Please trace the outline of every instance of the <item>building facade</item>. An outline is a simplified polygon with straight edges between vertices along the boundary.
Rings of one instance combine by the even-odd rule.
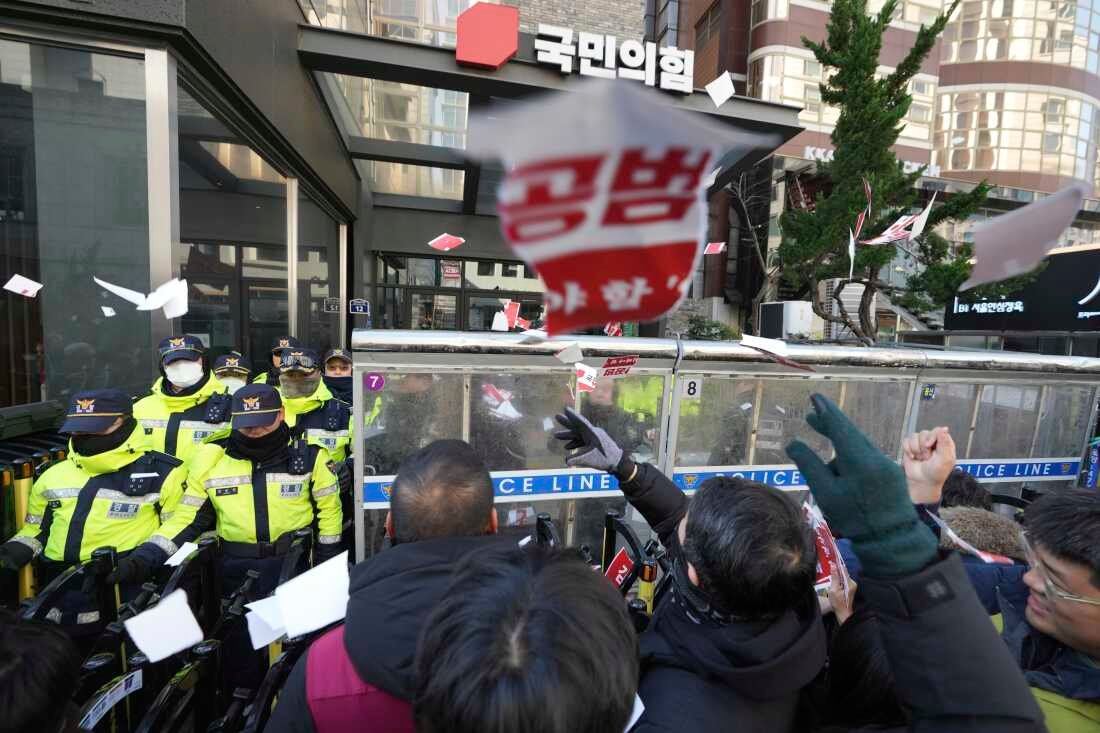
[[[455,60],[456,19],[469,0],[96,0],[0,0],[0,281],[17,273],[46,284],[34,299],[5,292],[0,302],[1,407],[67,397],[79,389],[113,386],[141,395],[157,374],[155,343],[168,335],[195,334],[209,346],[211,356],[240,348],[262,369],[272,337],[293,334],[319,350],[344,344],[355,326],[487,330],[505,298],[521,302],[521,316],[535,319],[542,311],[542,283],[511,251],[500,234],[494,203],[502,166],[465,158],[469,115],[537,93],[570,90],[573,79],[534,60],[532,35],[521,32],[517,56],[493,73],[461,67]],[[577,3],[533,2],[519,8],[524,29],[544,22],[638,39],[644,35],[645,5],[623,0],[598,7]],[[716,112],[703,92],[678,96],[673,103],[754,135],[763,127],[789,138],[798,132],[797,109],[744,100]],[[160,312],[140,311],[105,291],[92,278],[146,293],[175,277],[188,280],[188,315],[168,321]],[[426,244],[444,232],[465,238],[462,248],[444,255]],[[723,168],[732,172],[773,149],[762,144]]]

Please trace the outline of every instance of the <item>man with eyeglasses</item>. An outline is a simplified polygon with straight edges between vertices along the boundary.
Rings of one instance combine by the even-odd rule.
[[[987,564],[976,560],[964,564],[979,597],[989,613],[1029,683],[1051,733],[1100,733],[1100,493],[1076,489],[1046,495],[1026,509],[1021,541],[1028,559],[1028,565]],[[933,514],[941,499],[944,481],[955,465],[955,447],[945,427],[912,435],[904,443],[905,467],[912,501]]]

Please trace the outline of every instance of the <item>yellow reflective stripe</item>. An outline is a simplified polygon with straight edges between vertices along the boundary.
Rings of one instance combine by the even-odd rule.
[[[338,484],[334,483],[332,485],[319,489],[313,491],[313,496],[316,498],[320,498],[336,493],[339,489]]]
[[[269,473],[271,474],[267,474],[267,481],[270,483],[301,483],[309,480],[310,474]]]
[[[129,495],[116,490],[101,489],[96,492],[96,498],[131,504],[148,504],[157,502],[160,497],[160,492],[146,494],[139,496]]]
[[[144,428],[151,429],[166,429],[168,425],[168,420],[148,419],[140,419],[139,421]]]
[[[204,481],[203,484],[206,489],[234,486],[241,484],[251,484],[251,476],[245,475],[227,477],[211,478]]]
[[[178,548],[175,544],[166,538],[159,535],[154,534],[146,541],[162,549],[170,557],[175,554]]]
[[[35,556],[39,555],[43,550],[42,544],[35,538],[23,536],[14,536],[11,541],[19,543],[29,547],[33,552]]]
[[[330,431],[316,428],[307,430],[307,436],[318,436],[335,437],[339,438],[350,437],[350,431],[348,430]]]
[[[198,430],[218,430],[230,428],[230,422],[211,423],[197,420],[186,420],[180,422],[179,429]]]
[[[320,544],[338,544],[341,540],[341,535],[319,535],[318,540]]]
[[[64,489],[47,489],[42,492],[43,498],[50,500],[69,498],[74,498],[78,496],[81,490],[78,488],[68,488]]]
[[[204,505],[206,500],[204,498],[188,495],[184,495],[181,499],[181,503],[188,506],[195,506],[200,507]]]

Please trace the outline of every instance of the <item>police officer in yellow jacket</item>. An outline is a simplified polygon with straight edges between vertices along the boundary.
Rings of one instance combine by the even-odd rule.
[[[191,335],[163,339],[158,346],[162,376],[156,380],[149,395],[141,399],[134,405],[133,413],[149,437],[151,447],[174,456],[187,464],[197,447],[205,441],[228,435],[231,400],[224,386],[205,364],[203,343]]]
[[[44,586],[68,567],[89,560],[94,549],[113,546],[123,557],[112,581],[137,582],[176,551],[178,545],[199,535],[196,514],[201,502],[185,496],[186,471],[178,459],[151,449],[145,434],[132,415],[132,400],[119,389],[80,391],[74,398],[60,432],[70,434],[70,453],[65,460],[47,469],[33,484],[24,527],[11,540],[0,546],[0,566],[16,570],[41,554],[39,585]],[[62,624],[89,623],[98,619],[62,618]]]
[[[350,405],[334,397],[322,379],[321,364],[314,351],[306,349],[295,349],[284,352],[279,370],[280,378],[279,384],[288,425],[293,436],[306,438],[307,442],[324,447],[337,463],[346,459],[351,441],[352,416]]]
[[[260,373],[253,379],[253,383],[269,384],[277,387],[279,382],[279,368],[285,351],[304,348],[299,340],[290,336],[278,336],[272,342],[270,354],[271,367],[266,371]]]
[[[343,550],[341,541],[342,519],[338,481],[328,467],[331,458],[323,448],[292,439],[279,393],[273,386],[252,384],[240,389],[233,397],[232,431],[229,437],[201,447],[192,462],[187,496],[204,503],[203,514],[215,520],[223,555],[223,587],[228,594],[241,585],[248,569],[260,571],[260,579],[253,589],[260,598],[274,590],[284,557],[291,545],[295,530],[315,526],[314,564],[334,556]]]

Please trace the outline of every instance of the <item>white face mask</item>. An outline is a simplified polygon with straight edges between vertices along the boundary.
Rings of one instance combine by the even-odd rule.
[[[166,376],[170,383],[177,388],[184,389],[196,384],[202,379],[203,373],[203,369],[201,361],[192,361],[180,360],[167,365],[164,368]]]
[[[232,395],[241,388],[246,385],[246,381],[236,377],[219,377],[219,381],[226,386],[230,395]]]

